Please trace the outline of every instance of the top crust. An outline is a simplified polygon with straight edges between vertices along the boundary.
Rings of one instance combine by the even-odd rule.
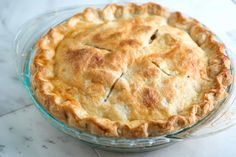
[[[216,104],[227,96],[226,88],[232,83],[229,58],[225,54],[225,48],[223,44],[216,40],[214,34],[208,30],[196,20],[184,16],[179,12],[169,12],[166,8],[154,3],[149,3],[141,5],[131,3],[123,6],[114,4],[107,5],[103,10],[88,8],[81,13],[75,15],[63,23],[53,28],[37,42],[37,52],[32,65],[32,84],[38,99],[52,115],[73,127],[95,134],[105,136],[135,138],[163,135],[196,123],[214,109]]]

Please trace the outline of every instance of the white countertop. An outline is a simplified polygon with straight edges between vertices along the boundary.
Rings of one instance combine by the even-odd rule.
[[[148,156],[146,157],[163,156],[167,157],[170,156],[209,156],[219,157],[224,156],[231,157],[236,156],[236,127],[233,127],[221,133],[212,136],[194,140],[183,141],[163,149],[151,152],[134,154],[123,154],[107,152],[89,147],[89,146],[79,143],[78,140],[72,138],[62,133],[51,126],[42,118],[40,114],[32,104],[16,75],[14,60],[14,51],[12,46],[14,37],[19,27],[28,20],[38,15],[48,11],[70,6],[95,3],[99,4],[103,3],[116,2],[115,0],[111,1],[107,0],[85,1],[81,2],[78,0],[42,0],[38,1],[26,0],[0,0],[0,71],[2,75],[0,75],[0,157],[16,157],[20,156],[29,157],[51,156],[64,157],[92,157],[96,156],[101,157],[107,157],[112,156],[119,157]],[[157,2],[175,10],[179,10],[191,16],[196,18],[214,31],[226,44],[230,49],[236,52],[236,6],[231,0],[185,0],[179,1],[175,0],[159,0]]]

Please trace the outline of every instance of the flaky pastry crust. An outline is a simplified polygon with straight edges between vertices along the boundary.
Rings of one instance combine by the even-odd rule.
[[[216,104],[227,96],[226,88],[230,85],[232,78],[229,59],[226,55],[224,45],[217,41],[213,33],[196,20],[184,16],[179,12],[171,12],[156,3],[149,3],[141,5],[131,3],[124,5],[111,4],[102,9],[87,8],[81,13],[75,15],[66,21],[53,28],[38,41],[36,55],[32,64],[32,85],[39,102],[55,117],[73,127],[95,134],[105,136],[135,138],[163,135],[194,124],[204,117],[215,108]]]

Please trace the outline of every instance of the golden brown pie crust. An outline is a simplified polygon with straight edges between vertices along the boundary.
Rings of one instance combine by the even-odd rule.
[[[53,28],[37,42],[37,52],[32,65],[32,84],[36,95],[38,99],[52,115],[73,127],[95,134],[105,136],[133,138],[155,136],[169,133],[193,124],[200,120],[213,110],[216,104],[227,96],[226,88],[230,85],[232,78],[229,59],[225,54],[225,48],[223,44],[216,40],[215,35],[196,20],[184,16],[179,12],[169,12],[166,8],[154,3],[149,3],[141,5],[131,3],[123,6],[115,4],[107,5],[103,10],[88,8],[81,13],[75,15],[65,22]]]

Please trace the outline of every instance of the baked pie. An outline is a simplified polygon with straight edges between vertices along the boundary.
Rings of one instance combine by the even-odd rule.
[[[55,117],[72,127],[102,136],[134,138],[157,136],[173,132],[196,123],[210,113],[220,101],[227,97],[227,88],[231,83],[233,78],[230,69],[230,59],[226,56],[224,45],[218,41],[213,33],[196,20],[186,17],[179,12],[169,12],[166,8],[154,3],[149,3],[141,5],[131,3],[124,5],[111,4],[102,9],[88,8],[53,28],[38,41],[36,54],[32,64],[32,83],[37,99]]]

